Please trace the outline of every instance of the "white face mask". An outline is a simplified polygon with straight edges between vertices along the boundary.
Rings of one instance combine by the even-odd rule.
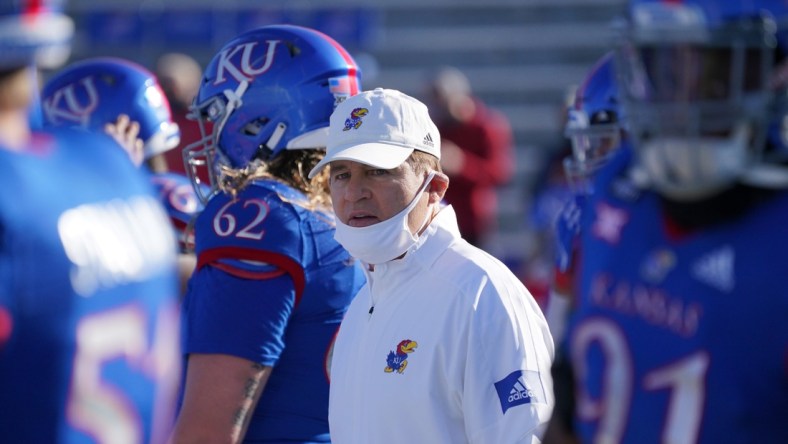
[[[408,224],[408,215],[417,204],[422,194],[435,175],[432,171],[413,199],[402,211],[388,219],[375,224],[363,227],[352,227],[342,223],[337,217],[335,239],[353,256],[369,264],[379,264],[395,259],[404,253],[417,242],[418,236],[411,233]],[[425,219],[417,231],[418,233],[429,220],[430,212],[428,211]]]

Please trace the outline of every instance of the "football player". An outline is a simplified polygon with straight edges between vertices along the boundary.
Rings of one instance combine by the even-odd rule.
[[[181,254],[179,258],[183,290],[196,262],[193,252],[193,234],[191,229],[194,217],[203,208],[190,181],[185,175],[169,172],[163,154],[178,146],[180,135],[178,125],[172,121],[168,101],[154,75],[144,67],[128,60],[107,57],[86,59],[72,64],[52,76],[43,87],[42,106],[45,127],[73,126],[98,131],[107,131],[127,149],[132,162],[138,165],[143,164],[169,216],[179,242]]]
[[[328,367],[334,337],[347,306],[363,283],[363,271],[334,239],[335,223],[327,187],[327,173],[308,180],[309,170],[323,157],[330,114],[338,103],[359,91],[359,69],[350,54],[334,40],[315,30],[291,25],[271,25],[247,31],[228,42],[207,66],[199,92],[191,109],[204,129],[204,139],[183,151],[194,181],[198,182],[200,168],[208,167],[213,188],[205,207],[197,218],[195,236],[198,263],[183,303],[185,384],[174,436],[175,442],[236,442],[245,441],[329,442],[328,417]]]
[[[596,61],[576,90],[567,113],[565,135],[571,142],[572,154],[563,159],[564,174],[573,193],[558,214],[555,224],[556,266],[546,314],[555,341],[560,342],[565,326],[565,322],[572,305],[575,291],[574,287],[575,265],[577,260],[582,210],[587,197],[592,191],[593,174],[611,157],[614,150],[619,148],[624,136],[623,114],[619,101],[613,52],[608,52]]]
[[[624,135],[623,111],[620,107],[613,52],[608,52],[596,61],[576,90],[567,113],[565,135],[571,141],[572,153],[563,160],[564,172],[573,194],[559,213],[555,223],[556,264],[546,312],[546,317],[555,341],[557,350],[552,369],[556,404],[549,426],[545,433],[545,440],[549,442],[561,442],[560,437],[565,437],[571,427],[574,404],[572,375],[566,345],[563,341],[567,321],[576,303],[576,268],[581,256],[579,249],[581,232],[584,227],[580,225],[586,200],[593,190],[592,183],[594,174],[609,160],[615,150],[619,149]]]
[[[179,358],[175,242],[167,224],[166,215],[147,182],[120,149],[108,149],[117,143],[106,135],[77,132],[67,129],[41,133],[31,131],[29,109],[38,85],[33,82],[36,66],[53,68],[66,60],[74,23],[60,11],[61,1],[0,1],[0,163],[3,167],[0,190],[0,404],[3,408],[0,430],[3,442],[75,443],[80,442],[167,442],[179,378]]]
[[[781,279],[788,273],[788,264],[768,254],[788,248],[788,233],[780,222],[788,217],[788,192],[775,175],[753,175],[753,171],[765,171],[762,159],[770,123],[785,119],[784,88],[775,89],[774,67],[784,56],[786,5],[784,1],[688,0],[681,2],[632,0],[617,53],[622,73],[620,87],[632,149],[621,149],[596,175],[594,190],[583,212],[579,296],[567,337],[575,379],[576,406],[573,427],[583,442],[649,443],[788,442],[788,426],[784,412],[788,411],[788,326],[788,295]]]

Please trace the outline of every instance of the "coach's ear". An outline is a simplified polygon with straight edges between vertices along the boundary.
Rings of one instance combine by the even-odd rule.
[[[445,174],[441,172],[436,172],[433,178],[428,186],[427,190],[429,194],[429,204],[435,204],[440,202],[443,198],[448,187],[450,182],[449,177]]]

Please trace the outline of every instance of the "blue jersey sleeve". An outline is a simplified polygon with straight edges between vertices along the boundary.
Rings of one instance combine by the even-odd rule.
[[[188,295],[183,304],[184,342],[184,353],[218,353],[236,356],[267,366],[275,365],[284,348],[284,331],[295,304],[295,292],[293,283],[289,276],[283,275],[268,279],[264,282],[236,277],[209,265],[197,271],[190,281]]]

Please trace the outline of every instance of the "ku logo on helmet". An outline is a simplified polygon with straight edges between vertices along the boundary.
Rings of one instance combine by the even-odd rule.
[[[75,122],[83,126],[87,126],[91,115],[95,111],[99,104],[99,96],[95,85],[93,76],[89,76],[79,80],[78,82],[71,83],[56,91],[52,95],[44,101],[43,106],[44,112],[48,120],[55,123],[66,121],[71,122]]]
[[[280,40],[266,40],[267,47],[261,65],[257,67],[252,66],[252,58],[254,49],[260,42],[248,42],[228,49],[220,53],[217,63],[216,74],[214,85],[218,85],[226,81],[225,72],[238,82],[249,81],[267,71],[273,63],[276,47],[280,42]],[[231,60],[239,53],[241,53],[240,60],[238,65],[234,64]]]

